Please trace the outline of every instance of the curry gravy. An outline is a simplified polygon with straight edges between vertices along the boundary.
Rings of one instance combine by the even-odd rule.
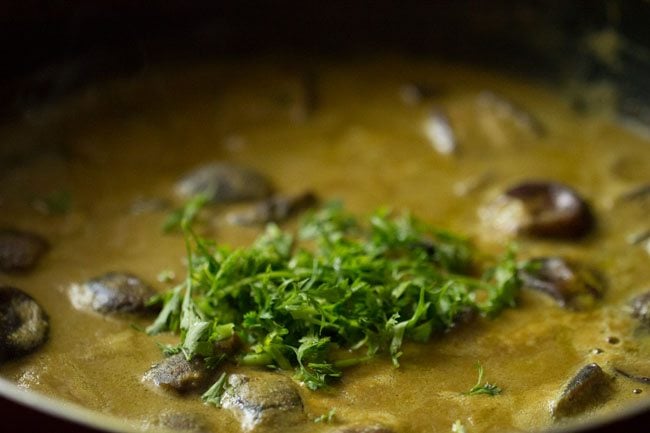
[[[33,272],[1,275],[1,283],[19,287],[36,299],[50,315],[51,335],[45,346],[31,355],[0,365],[0,373],[22,387],[124,419],[125,425],[145,431],[160,429],[159,413],[196,413],[209,431],[233,433],[241,430],[231,412],[203,404],[196,394],[180,397],[159,392],[141,382],[142,374],[162,358],[157,342],[174,343],[176,336],[149,337],[139,329],[154,319],[101,315],[75,310],[67,297],[68,286],[111,270],[135,272],[161,292],[184,278],[184,249],[181,235],[162,233],[161,225],[172,208],[181,204],[172,197],[173,185],[183,173],[204,162],[226,160],[252,167],[269,176],[279,192],[314,191],[323,201],[340,198],[353,213],[366,214],[381,206],[410,210],[424,221],[469,235],[479,248],[495,254],[504,250],[509,240],[484,224],[479,209],[511,184],[526,179],[556,180],[574,187],[592,206],[597,222],[595,231],[581,241],[518,240],[520,257],[564,255],[599,268],[608,281],[604,298],[588,311],[563,310],[543,294],[522,289],[518,305],[493,320],[478,320],[433,338],[428,344],[407,344],[398,370],[384,356],[345,371],[341,381],[325,391],[300,390],[309,419],[335,409],[335,424],[380,422],[401,433],[448,432],[457,419],[472,433],[539,430],[558,424],[551,417],[550,404],[581,367],[595,361],[613,376],[614,398],[570,422],[612,412],[648,398],[650,387],[615,374],[614,367],[650,377],[650,333],[630,317],[627,305],[631,297],[650,289],[649,245],[629,238],[648,229],[648,198],[626,202],[619,197],[649,181],[650,147],[646,140],[619,127],[604,110],[573,111],[567,99],[545,86],[485,70],[389,56],[344,62],[314,60],[309,63],[270,59],[168,67],[89,87],[73,97],[27,112],[23,121],[1,127],[0,225],[41,233],[53,247]],[[230,226],[223,217],[230,207],[221,205],[211,208],[204,222],[206,234],[230,245],[249,245],[262,228]],[[455,150],[449,155],[438,152],[422,130],[431,110],[443,110],[456,136]],[[485,90],[516,104],[544,125],[543,135],[477,102]],[[70,193],[70,208],[60,215],[38,211],[37,200],[62,191]],[[476,382],[476,362],[485,368],[485,379],[502,387],[500,396],[464,395]],[[325,431],[332,426],[307,422],[295,431]],[[157,282],[158,273],[173,270],[175,282]],[[408,87],[411,82],[429,90],[413,98]]]

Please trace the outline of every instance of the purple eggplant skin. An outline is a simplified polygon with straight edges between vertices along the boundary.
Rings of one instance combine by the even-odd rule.
[[[250,430],[266,426],[284,426],[288,427],[305,422],[306,418],[304,411],[304,405],[297,384],[289,378],[279,373],[261,372],[231,374],[227,380],[228,385],[221,399],[221,404],[223,408],[234,411],[240,420],[243,430]]]
[[[588,204],[577,191],[568,186],[558,182],[548,181],[526,181],[510,187],[491,204],[489,215],[500,228],[519,236],[535,238],[566,239],[579,239],[584,237],[592,231],[595,226],[595,220],[593,212]]]
[[[170,391],[179,394],[204,391],[213,375],[201,359],[195,359],[188,361],[183,353],[178,353],[162,360],[161,362],[151,367],[144,375],[142,379],[144,383],[149,383],[165,391]]]
[[[263,225],[271,222],[280,223],[299,213],[318,204],[318,199],[314,193],[307,191],[302,193],[293,195],[274,195],[256,203],[246,209],[231,213],[227,215],[228,222],[233,225],[246,226]]]
[[[573,260],[560,257],[553,256],[551,257],[538,257],[529,260],[526,265],[518,272],[524,287],[541,292],[553,298],[561,307],[577,311],[588,310],[604,295],[606,283],[604,278],[598,271]]]
[[[149,305],[149,301],[157,292],[140,278],[130,273],[124,272],[109,272],[94,278],[90,279],[84,283],[72,285],[69,291],[69,295],[72,303],[76,308],[94,311],[101,314],[129,313],[148,314],[155,309]]]
[[[639,320],[640,323],[645,326],[650,327],[650,291],[648,291],[636,296],[630,301],[630,305],[631,311],[632,316]]]
[[[224,162],[215,162],[197,167],[184,175],[175,185],[175,192],[180,198],[189,199],[197,195],[203,195],[211,203],[227,203],[258,200],[268,197],[272,192],[271,182],[261,173],[251,168]]]
[[[48,315],[38,303],[30,296],[18,288],[7,286],[0,286],[0,362],[20,357],[33,352],[44,344],[48,340],[50,325]]]
[[[50,247],[49,243],[46,239],[39,235],[34,233],[21,230],[11,229],[0,229],[0,270],[11,273],[24,272],[31,271],[38,263],[43,255],[47,252]]]
[[[612,377],[603,371],[601,367],[595,363],[591,363],[581,368],[576,375],[571,378],[566,384],[557,400],[553,402],[551,409],[554,418],[559,419],[577,415],[609,399],[612,393]]]

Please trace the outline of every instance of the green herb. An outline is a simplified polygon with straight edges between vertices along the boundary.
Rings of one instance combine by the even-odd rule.
[[[180,310],[181,302],[181,295],[184,287],[183,284],[175,287],[172,291],[161,295],[157,295],[153,297],[147,302],[147,306],[163,304],[163,307],[153,324],[146,329],[148,334],[155,334],[169,330],[178,330],[179,328],[181,312]]]
[[[164,233],[169,233],[182,230],[182,224],[185,219],[186,224],[193,223],[201,209],[209,202],[208,197],[202,194],[197,194],[189,200],[183,207],[173,210],[166,218],[163,223],[162,229]]]
[[[173,281],[176,277],[175,272],[169,269],[167,269],[158,273],[157,278],[158,281],[162,283],[168,283]]]
[[[221,399],[226,389],[226,374],[224,371],[217,380],[200,398],[207,404],[211,404],[221,408]]]
[[[486,383],[481,384],[483,380],[484,370],[481,364],[477,363],[478,374],[478,378],[477,383],[466,393],[469,395],[474,395],[485,394],[493,396],[497,395],[501,393],[501,388],[496,385],[485,382]]]
[[[389,354],[398,366],[404,341],[426,342],[433,336],[450,329],[463,317],[472,312],[491,317],[513,304],[520,284],[514,252],[510,251],[490,266],[476,262],[474,250],[468,241],[456,235],[430,227],[407,214],[395,216],[383,209],[375,213],[362,225],[339,204],[332,204],[306,217],[296,233],[287,233],[272,223],[249,248],[231,249],[199,236],[192,229],[191,222],[201,206],[187,206],[179,222],[185,234],[188,258],[188,273],[186,281],[153,301],[163,303],[162,311],[147,331],[153,334],[165,331],[178,332],[181,337],[180,349],[189,358],[221,359],[214,343],[236,334],[243,344],[238,353],[228,355],[230,360],[245,365],[267,366],[295,372],[295,377],[311,389],[318,389],[342,375],[342,369],[365,362],[379,354]],[[475,272],[482,267],[488,268],[483,276]]]
[[[182,352],[181,347],[178,345],[173,345],[163,344],[159,342],[157,343],[160,349],[165,356],[168,357],[178,354]]]
[[[328,424],[334,422],[336,412],[336,408],[331,408],[327,413],[314,418],[313,422],[316,423],[326,423]]]
[[[451,431],[453,432],[451,433],[467,433],[467,431],[465,427],[461,422],[460,420],[456,420],[452,425]]]

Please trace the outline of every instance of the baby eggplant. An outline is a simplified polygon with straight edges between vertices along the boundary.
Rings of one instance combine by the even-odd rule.
[[[162,361],[154,366],[144,374],[143,381],[151,383],[160,388],[167,391],[173,391],[182,394],[194,391],[198,391],[204,388],[211,376],[210,372],[207,368],[202,360],[196,359],[189,361],[185,358],[184,354],[180,353],[166,358]]]
[[[557,400],[551,405],[552,415],[557,419],[577,415],[592,407],[607,400],[611,392],[611,377],[603,371],[598,364],[592,363],[583,367],[579,371],[565,386]]]
[[[489,224],[506,233],[541,238],[566,238],[573,239],[585,236],[592,228],[594,224],[594,219],[590,208],[583,198],[574,190],[568,186],[557,182],[531,181],[521,183],[509,188],[482,211],[482,216]]]
[[[638,319],[643,325],[650,326],[650,291],[638,295],[630,301],[630,305],[632,312],[632,316]]]
[[[39,235],[25,231],[10,229],[4,229],[0,231],[0,270],[10,272],[22,272],[31,270],[38,262],[43,254],[48,250],[49,246],[48,242]]]
[[[222,203],[261,199],[270,195],[272,190],[270,181],[260,173],[250,168],[225,162],[217,162],[201,166],[189,172],[176,183],[175,190],[178,196],[186,199],[198,195],[204,195],[212,203]]]
[[[8,286],[0,286],[0,362],[11,359],[30,353],[42,345],[47,340],[49,331],[49,319],[46,313],[35,300],[21,290]]]
[[[239,211],[233,211],[227,215],[227,220],[230,224],[243,226],[262,225],[271,222],[281,222],[302,211],[314,206],[317,202],[316,195],[308,191],[303,193],[295,195],[275,195],[259,202],[258,202],[247,208]]]
[[[273,426],[277,428],[294,425],[304,421],[303,402],[295,383],[287,377],[276,373],[260,373],[232,374],[227,378],[228,386],[220,401],[223,408],[234,410],[238,413],[243,430],[252,430],[259,426]]]
[[[76,308],[92,310],[101,314],[122,313],[143,313],[149,311],[148,300],[157,293],[138,277],[129,273],[115,272],[110,272],[89,280],[82,284],[73,284],[69,291],[70,300]]]
[[[453,128],[450,120],[446,113],[437,109],[435,109],[430,112],[425,121],[423,127],[424,133],[434,150],[443,155],[450,155],[458,152],[458,142],[456,133]]]
[[[560,306],[575,310],[584,310],[593,305],[596,299],[602,297],[605,285],[601,276],[594,270],[576,262],[559,257],[541,257],[529,260],[527,265],[519,273],[524,287],[540,291],[552,297]]]
[[[510,126],[525,132],[536,138],[540,138],[546,136],[546,128],[539,118],[531,112],[514,102],[508,99],[504,96],[488,90],[484,90],[477,96],[477,107],[484,118],[489,113],[496,120],[501,120],[502,126]]]

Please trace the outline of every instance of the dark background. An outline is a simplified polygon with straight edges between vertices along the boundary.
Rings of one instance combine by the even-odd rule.
[[[650,2],[638,0],[580,1],[449,0],[443,1],[331,0],[327,2],[310,2],[291,0],[189,1],[169,0],[164,2],[56,0],[46,1],[24,0],[20,2],[3,2],[0,6],[0,51],[4,60],[0,72],[0,115],[16,114],[24,107],[52,100],[78,88],[89,81],[119,74],[135,73],[154,63],[275,51],[294,53],[350,55],[360,51],[398,51],[492,64],[511,71],[542,76],[546,79],[560,81],[568,75],[586,80],[613,79],[620,83],[628,96],[641,94],[640,101],[650,100],[650,85],[645,78],[650,70],[645,54],[638,51],[650,46]],[[584,50],[584,35],[609,28],[617,30],[633,48],[622,53],[623,69],[614,71]]]

